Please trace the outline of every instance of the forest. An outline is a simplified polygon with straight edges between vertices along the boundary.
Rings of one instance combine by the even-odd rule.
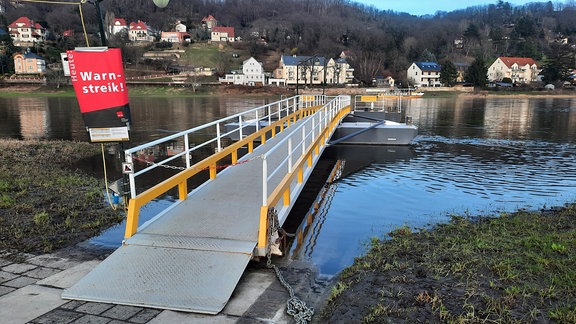
[[[171,31],[177,20],[184,23],[195,41],[207,40],[206,32],[201,28],[201,19],[212,14],[221,25],[234,27],[236,35],[249,45],[251,53],[256,57],[270,51],[281,54],[314,55],[337,57],[345,50],[352,54],[349,60],[359,81],[371,80],[375,75],[389,75],[402,80],[408,66],[414,61],[428,61],[470,64],[479,59],[489,64],[499,56],[531,57],[544,66],[554,70],[574,68],[574,42],[576,35],[576,0],[537,2],[516,6],[501,0],[486,5],[470,7],[452,12],[437,12],[433,15],[417,16],[377,8],[345,0],[171,0],[166,8],[159,8],[150,0],[99,0],[104,21],[109,22],[115,17],[124,18],[128,22],[142,20],[152,28],[161,31]],[[22,15],[37,21],[53,33],[56,46],[69,47],[75,44],[58,44],[58,35],[69,28],[81,34],[83,28],[78,5],[71,5],[10,0],[0,0],[3,10],[0,16],[0,28],[7,30],[6,26]],[[88,34],[98,35],[98,18],[94,1],[89,1],[82,5],[82,13]],[[565,77],[561,72],[559,76],[550,76],[549,80]],[[549,66],[560,60],[564,63],[560,66]]]

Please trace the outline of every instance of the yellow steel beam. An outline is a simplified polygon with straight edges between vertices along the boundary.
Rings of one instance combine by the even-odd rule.
[[[378,101],[378,96],[361,96],[360,99],[361,102],[374,102]]]
[[[267,202],[267,206],[261,206],[260,221],[258,248],[260,250],[265,249],[267,242],[267,238],[265,234],[267,232],[268,220],[268,209],[276,205],[283,196],[285,202],[290,199],[285,196],[287,192],[289,196],[291,182],[292,183],[295,177],[298,182],[302,182],[304,165],[308,162],[308,167],[312,167],[312,157],[314,153],[319,151],[319,147],[324,145],[324,141],[321,140],[326,137],[328,132],[335,128],[336,126],[344,116],[350,112],[350,106],[348,106],[339,112],[327,126],[316,138],[301,157],[294,163],[293,171],[287,173],[278,185],[268,197]]]
[[[243,146],[248,145],[250,153],[253,152],[255,139],[263,136],[265,141],[266,133],[271,130],[283,125],[291,118],[300,119],[301,111],[299,110],[261,129],[257,132],[251,134],[207,158],[195,164],[189,168],[167,179],[143,192],[134,198],[130,199],[127,215],[127,223],[125,233],[125,238],[129,238],[137,232],[139,214],[140,208],[149,202],[175,187],[179,186],[179,199],[182,200],[186,199],[187,193],[187,188],[186,181],[200,172],[209,169],[211,180],[216,177],[216,168],[217,163],[228,156],[232,156],[232,160],[237,159],[237,151]],[[315,106],[301,110],[310,111],[317,111],[322,106]]]

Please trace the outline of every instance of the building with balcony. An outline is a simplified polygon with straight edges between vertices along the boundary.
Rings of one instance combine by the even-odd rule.
[[[137,20],[139,21],[130,23],[129,28],[128,34],[131,41],[136,42],[154,42],[154,37],[151,32],[150,28],[143,21]]]
[[[441,67],[438,63],[434,62],[415,62],[407,69],[407,79],[409,83],[409,86],[418,87],[434,87],[441,86],[440,77]]]
[[[46,29],[41,25],[33,20],[26,17],[20,17],[9,25],[8,26],[8,32],[12,39],[14,45],[23,47],[27,46],[31,46],[37,43],[45,42],[46,38]]]
[[[261,86],[265,84],[265,74],[262,63],[252,57],[249,59],[244,61],[242,67],[242,71],[234,71],[230,74],[226,74],[224,78],[219,78],[219,82],[222,84],[247,85],[248,86]]]
[[[273,79],[275,83],[287,85],[319,85],[323,84],[330,85],[344,85],[352,82],[354,78],[354,70],[347,62],[344,58],[332,59],[327,59],[323,57],[311,56],[294,56],[284,55],[281,58],[278,66],[273,73]]]
[[[499,82],[506,78],[512,79],[512,83],[528,84],[539,81],[538,76],[541,71],[534,59],[530,58],[516,57],[498,57],[490,66],[487,73],[488,81],[493,82]]]

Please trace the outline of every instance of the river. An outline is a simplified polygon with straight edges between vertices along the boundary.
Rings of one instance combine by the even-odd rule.
[[[401,226],[421,228],[449,220],[451,215],[496,215],[522,208],[531,210],[551,206],[559,206],[576,200],[576,98],[423,98],[404,101],[402,107],[419,127],[419,135],[410,147],[368,147],[338,146],[327,149],[323,158],[329,160],[346,159],[342,178],[330,185],[317,215],[301,245],[292,244],[287,258],[309,261],[319,268],[320,275],[332,276],[353,262],[354,257],[362,253],[372,237],[386,238],[386,233]],[[129,147],[278,99],[213,96],[189,98],[131,98],[133,125]],[[2,98],[0,102],[0,138],[88,140],[75,98]],[[95,244],[118,246],[122,240],[123,226],[116,226],[101,237],[93,239]],[[142,211],[141,217],[145,220],[170,203],[172,199],[164,199],[153,203]]]

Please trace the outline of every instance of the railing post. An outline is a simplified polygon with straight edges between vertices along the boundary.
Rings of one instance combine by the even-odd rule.
[[[311,129],[312,131],[312,140],[313,142],[316,137],[316,122],[315,115],[313,115],[312,118],[312,127],[311,125],[312,129]]]
[[[267,206],[267,202],[268,194],[267,196],[268,191],[267,184],[268,179],[266,178],[268,177],[267,173],[267,156],[263,154],[262,158],[263,162],[262,163],[262,206]]]
[[[220,123],[218,123],[216,124],[217,142],[217,152],[220,152],[222,150],[221,139]]]
[[[292,138],[291,136],[288,140],[288,172],[291,173],[292,171]]]
[[[189,134],[186,134],[184,138],[184,143],[186,150],[186,168],[190,168],[191,164],[190,148],[189,143]]]
[[[255,128],[256,132],[258,132],[260,128],[260,121],[258,110],[255,111],[256,117],[256,124]]]
[[[243,129],[242,120],[242,116],[238,116],[239,120],[239,140],[242,140],[243,138]]]
[[[132,199],[136,197],[136,192],[135,177],[133,172],[131,173],[129,173],[129,177],[130,193]],[[132,156],[129,152],[126,151],[124,152],[125,156],[125,162],[131,164],[129,165],[133,165],[133,161]]]
[[[303,156],[306,152],[306,126],[307,125],[303,124],[302,131],[302,154]]]

